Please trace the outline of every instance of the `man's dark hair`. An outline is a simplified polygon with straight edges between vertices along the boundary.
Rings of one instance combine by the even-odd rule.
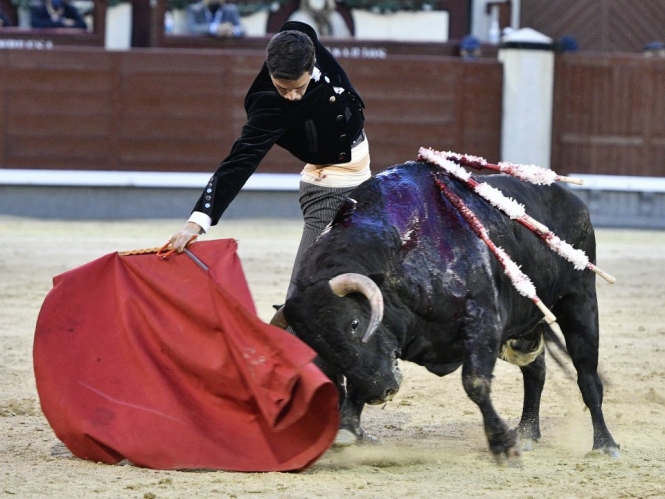
[[[270,75],[274,78],[288,80],[296,80],[302,76],[305,72],[311,73],[315,62],[315,49],[312,40],[305,34],[299,31],[291,30],[287,30],[276,34],[270,41],[267,46],[266,53],[266,64]]]

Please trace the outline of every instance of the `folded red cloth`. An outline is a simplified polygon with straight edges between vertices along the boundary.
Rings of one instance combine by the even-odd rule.
[[[33,351],[36,382],[43,412],[60,440],[78,457],[113,464],[127,457],[135,465],[159,469],[185,469],[202,468],[244,471],[281,471],[306,469],[332,445],[339,423],[337,389],[312,362],[316,354],[297,338],[260,320],[256,315],[252,298],[232,239],[192,243],[188,249],[210,268],[207,273],[185,254],[174,254],[164,261],[153,254],[122,256],[112,253],[54,278],[54,286],[44,301],[37,322]]]

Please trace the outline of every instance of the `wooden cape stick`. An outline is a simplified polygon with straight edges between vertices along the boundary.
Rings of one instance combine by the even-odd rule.
[[[122,251],[118,251],[119,256],[124,256],[144,254],[157,253],[160,251],[161,247],[152,247],[150,248],[146,248],[130,250]]]
[[[572,263],[576,269],[581,270],[586,268],[601,276],[612,284],[616,282],[615,278],[602,270],[589,261],[585,253],[581,250],[576,249],[566,242],[557,237],[548,227],[534,219],[525,213],[524,206],[505,196],[497,189],[485,183],[480,183],[472,178],[467,170],[448,157],[454,153],[444,153],[420,147],[418,158],[436,164],[452,175],[465,183],[465,185],[499,209],[512,219],[517,221],[538,236],[555,252]],[[484,160],[477,157],[477,161]]]

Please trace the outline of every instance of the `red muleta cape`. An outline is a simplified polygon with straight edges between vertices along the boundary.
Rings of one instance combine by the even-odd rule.
[[[189,244],[190,251],[210,268],[207,273],[185,254],[174,254],[164,261],[153,254],[121,256],[116,252],[55,277],[53,289],[48,293],[38,317],[33,352],[36,381],[42,409],[58,438],[79,458],[114,464],[125,458],[139,466],[160,469],[189,469],[202,468],[241,471],[281,471],[306,469],[331,446],[339,425],[337,389],[312,362],[315,353],[295,337],[258,319],[233,240],[227,239]]]

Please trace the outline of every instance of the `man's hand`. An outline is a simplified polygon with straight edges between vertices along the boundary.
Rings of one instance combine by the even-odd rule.
[[[202,233],[202,228],[197,224],[193,222],[187,222],[180,231],[171,236],[170,241],[171,247],[175,249],[178,253],[182,253],[194,236],[197,236]]]
[[[233,25],[229,22],[225,22],[218,25],[216,35],[221,38],[229,38],[233,37]]]

